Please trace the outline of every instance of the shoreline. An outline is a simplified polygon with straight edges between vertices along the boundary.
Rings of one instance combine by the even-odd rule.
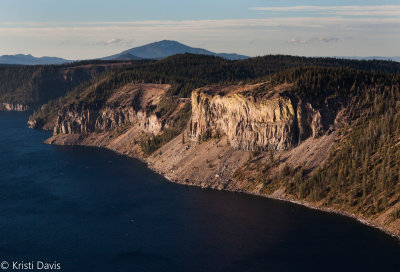
[[[161,171],[156,169],[151,163],[144,158],[137,155],[125,154],[117,150],[102,146],[95,145],[81,144],[60,144],[49,142],[46,140],[42,143],[46,144],[64,146],[81,146],[99,148],[108,150],[113,152],[119,155],[125,156],[132,159],[135,159],[143,163],[153,172],[158,174],[162,176],[170,182],[181,185],[190,186],[199,188],[231,192],[236,193],[242,193],[256,196],[280,201],[287,202],[305,207],[311,209],[334,214],[347,217],[357,221],[358,222],[369,227],[376,229],[390,236],[400,242],[400,232],[397,233],[393,231],[387,229],[361,216],[340,210],[332,208],[319,206],[307,201],[294,199],[289,197],[276,196],[258,193],[237,189],[227,189],[215,188],[211,186],[201,186],[190,182],[190,180],[177,180],[170,177],[165,173]]]
[[[204,186],[200,186],[189,182],[183,182],[169,178],[168,176],[153,168],[147,163],[146,163],[149,169],[165,178],[170,182],[177,184],[195,187],[206,189],[224,191],[236,193],[241,193],[271,199],[294,204],[305,207],[310,209],[315,210],[321,211],[327,213],[335,214],[356,220],[358,222],[369,227],[376,229],[396,239],[400,244],[400,233],[396,235],[396,233],[386,229],[379,225],[375,224],[369,220],[357,215],[336,209],[327,207],[322,207],[306,201],[289,198],[279,197],[271,195],[256,193],[242,190],[222,189]],[[145,162],[145,161],[139,159],[140,161]]]

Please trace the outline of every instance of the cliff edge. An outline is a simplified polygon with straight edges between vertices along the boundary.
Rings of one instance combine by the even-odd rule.
[[[53,136],[45,142],[53,144],[73,144],[104,147],[146,161],[152,169],[162,174],[172,181],[188,185],[244,192],[292,201],[315,208],[352,216],[363,222],[380,228],[394,235],[400,235],[400,170],[395,162],[400,155],[398,142],[400,122],[399,83],[388,76],[363,73],[351,70],[309,68],[275,76],[265,81],[250,84],[212,85],[196,89],[192,93],[190,99],[180,98],[169,94],[170,84],[128,83],[114,90],[101,93],[92,88],[61,106],[52,122],[45,125],[53,128]]]

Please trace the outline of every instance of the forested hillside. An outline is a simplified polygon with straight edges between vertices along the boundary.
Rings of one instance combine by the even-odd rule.
[[[64,65],[23,66],[9,65],[4,65],[0,67],[0,103],[20,104],[29,106],[31,108],[35,108],[49,101],[64,95],[75,87],[92,78],[99,75],[109,69],[117,68],[125,64],[117,63],[95,61],[91,62],[85,61]]]
[[[400,63],[384,61],[358,61],[327,58],[308,58],[284,56],[268,56],[237,61],[232,61],[210,56],[184,54],[157,61],[145,61],[105,72],[78,86],[64,96],[49,102],[31,116],[31,123],[38,127],[68,131],[66,135],[55,135],[52,141],[69,142],[79,143],[78,138],[85,144],[112,147],[117,151],[152,160],[156,164],[160,162],[158,170],[164,173],[176,173],[176,181],[197,185],[277,196],[286,199],[307,201],[318,207],[330,208],[360,216],[396,234],[400,223]],[[108,104],[114,95],[119,97],[132,87],[140,89],[140,83],[171,84],[170,88],[159,97],[158,104],[147,107],[144,116],[136,112],[137,105],[127,105],[122,115]],[[115,123],[119,120],[126,120],[127,112],[135,112],[133,120],[142,116],[140,130],[135,122],[126,124],[114,131],[110,126],[103,131],[87,124],[89,115],[99,120],[91,120],[92,124]],[[191,164],[186,165],[187,160],[203,166],[200,173]],[[223,137],[227,138],[224,148],[218,150],[219,142]],[[156,132],[149,132],[148,127],[150,123],[158,125]],[[231,158],[238,148],[236,161],[223,160],[224,156]],[[90,133],[74,138],[81,130],[91,129]],[[248,152],[249,159],[241,165],[244,152]],[[165,163],[178,158],[183,161],[169,165]],[[195,138],[198,149],[189,149]],[[193,92],[198,94],[192,97],[191,106],[188,98]],[[144,95],[147,91],[138,91],[133,95]],[[68,140],[68,134],[75,134],[72,142]],[[141,101],[141,97],[129,97],[134,101]],[[230,141],[241,142],[235,148]],[[227,110],[236,109],[228,117]],[[194,109],[197,115],[195,121],[192,113]],[[202,129],[200,135],[194,127]],[[224,124],[232,124],[230,130]],[[136,134],[129,134],[130,128]]]
[[[334,69],[320,68],[293,69],[270,77],[272,84],[293,83],[292,92],[302,99],[311,99],[316,107],[322,109],[322,120],[327,115],[326,123],[335,126],[326,133],[336,133],[335,142],[329,153],[326,162],[316,169],[311,169],[301,165],[294,167],[279,158],[279,152],[270,151],[263,154],[257,154],[249,160],[247,164],[236,172],[236,178],[244,180],[249,180],[255,183],[262,181],[263,187],[262,192],[271,193],[280,188],[294,198],[318,203],[323,206],[332,207],[353,213],[360,214],[368,218],[376,218],[386,212],[385,224],[391,224],[400,217],[399,208],[395,208],[400,200],[400,74],[371,73],[340,68]],[[328,118],[335,115],[340,109],[343,113],[342,117],[333,121]],[[255,91],[254,96],[261,95]]]
[[[106,84],[105,88],[110,92],[110,86],[120,86],[128,82],[148,82],[173,84],[170,94],[182,97],[189,97],[192,90],[205,85],[215,83],[227,83],[257,79],[266,75],[295,67],[317,66],[330,67],[346,67],[366,71],[377,71],[391,73],[396,73],[400,71],[400,63],[387,61],[363,61],[328,58],[311,58],[276,55],[252,58],[244,60],[232,61],[217,57],[201,55],[185,54],[170,57],[160,61],[136,61],[124,62],[86,61],[58,66],[54,65],[42,66],[0,66],[0,102],[17,103],[36,107],[62,96],[75,87],[110,68],[118,68],[116,73],[111,76],[107,75],[105,79],[98,79]]]
[[[344,67],[356,69],[364,71],[375,71],[391,73],[395,73],[400,72],[400,63],[387,61],[363,61],[329,58],[311,58],[280,55],[270,55],[262,57],[257,57],[244,60],[230,61],[222,58],[210,56],[187,54],[183,54],[170,57],[160,61],[149,63],[134,69],[128,69],[121,73],[116,80],[122,83],[130,80],[148,82],[173,83],[174,87],[171,91],[173,95],[177,95],[181,97],[189,97],[192,90],[208,84],[219,83],[229,83],[247,80],[258,79],[266,75],[296,67],[307,67],[311,66],[330,67]]]

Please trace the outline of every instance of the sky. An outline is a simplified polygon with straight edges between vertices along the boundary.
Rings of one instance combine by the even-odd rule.
[[[130,48],[161,40],[175,40],[190,46],[204,48],[215,52],[236,53],[252,56],[271,54],[285,54],[307,56],[400,56],[400,0],[384,0],[317,0],[302,1],[294,0],[205,0],[200,1],[180,0],[48,0],[0,0],[0,55],[22,53],[37,56],[57,56],[72,60],[97,58],[115,54]]]

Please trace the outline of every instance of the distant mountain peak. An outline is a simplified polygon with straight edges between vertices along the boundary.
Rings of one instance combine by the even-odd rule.
[[[187,53],[208,55],[217,56],[228,59],[234,60],[241,59],[245,59],[249,57],[241,55],[236,54],[222,53],[216,53],[200,48],[194,48],[173,40],[162,40],[155,42],[151,43],[137,47],[126,50],[118,54],[103,58],[103,59],[108,60],[118,59],[122,56],[128,54],[144,59],[162,59],[174,55]]]
[[[163,46],[170,46],[179,45],[183,45],[183,44],[176,41],[170,40],[162,40],[160,41],[152,43],[155,44],[159,44]]]

